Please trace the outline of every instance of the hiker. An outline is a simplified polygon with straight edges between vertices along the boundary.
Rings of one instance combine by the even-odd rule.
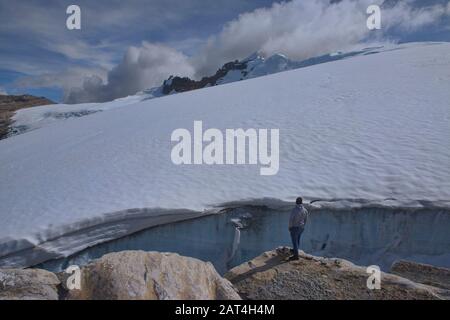
[[[303,200],[300,196],[296,200],[296,205],[293,209],[290,216],[289,223],[289,230],[291,237],[293,245],[292,254],[293,254],[289,259],[289,261],[300,259],[298,253],[299,247],[301,234],[303,233],[307,220],[308,216],[308,211],[303,205]]]

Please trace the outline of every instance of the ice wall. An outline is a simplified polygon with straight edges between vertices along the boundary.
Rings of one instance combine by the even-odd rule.
[[[308,227],[304,233],[304,250],[319,255],[347,258],[359,264],[366,265],[377,264],[383,269],[388,269],[394,260],[401,258],[450,267],[450,213],[447,209],[431,208],[416,209],[400,208],[363,208],[354,210],[321,210],[313,211]]]
[[[301,249],[315,255],[344,258],[361,265],[378,265],[386,271],[396,259],[407,259],[442,266],[450,267],[450,210],[443,208],[390,208],[365,207],[336,209],[324,208],[310,208],[310,218],[301,242]],[[61,259],[46,263],[40,266],[53,270],[60,270],[71,264],[84,264],[109,252],[124,250],[170,251],[212,262],[221,273],[266,251],[282,245],[291,245],[287,227],[289,210],[275,210],[262,207],[246,207],[232,210],[226,213],[155,227],[124,238],[98,245],[83,251],[67,259]],[[241,220],[239,244],[236,248],[236,220]]]

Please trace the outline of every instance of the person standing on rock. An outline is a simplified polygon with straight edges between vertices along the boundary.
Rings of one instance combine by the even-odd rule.
[[[292,251],[293,255],[289,259],[289,261],[295,260],[299,260],[298,249],[299,251],[300,238],[304,230],[308,217],[308,213],[307,209],[303,205],[303,200],[300,196],[296,200],[296,205],[293,209],[290,216],[289,223],[289,230],[293,246],[293,250]]]

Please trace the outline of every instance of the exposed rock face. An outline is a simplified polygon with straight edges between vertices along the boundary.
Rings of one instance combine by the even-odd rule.
[[[416,282],[440,288],[450,290],[450,269],[439,267],[435,267],[430,265],[401,260],[394,263],[391,268],[391,273],[407,278]]]
[[[247,299],[395,299],[444,299],[449,297],[449,291],[413,282],[399,276],[385,273],[381,273],[381,289],[371,290],[367,288],[367,280],[369,276],[365,267],[357,266],[345,260],[322,258],[301,253],[299,261],[287,262],[286,259],[289,255],[289,249],[281,248],[274,251],[267,252],[256,258],[229,271],[225,276],[234,284],[242,298]]]
[[[187,77],[173,77],[171,76],[168,80],[164,81],[162,90],[163,94],[168,94],[172,92],[183,92],[203,88],[209,86],[213,86],[217,84],[217,81],[227,75],[228,72],[234,70],[242,70],[247,68],[247,62],[234,61],[227,63],[220,68],[213,76],[205,77],[198,81],[193,80]]]
[[[13,116],[14,112],[20,109],[34,106],[54,104],[55,103],[43,97],[37,97],[29,95],[21,95],[17,96],[13,95],[0,95],[0,139],[5,138],[8,133],[8,128],[11,123],[11,117]]]
[[[72,290],[68,292],[67,299],[156,299],[160,300],[175,299],[186,299],[190,300],[205,299],[241,299],[229,282],[222,278],[216,271],[211,263],[207,263],[193,258],[185,257],[172,253],[147,252],[139,251],[125,251],[121,252],[108,254],[84,267],[81,271],[82,277],[81,290]]]
[[[60,283],[55,274],[44,270],[34,269],[27,269],[23,270],[17,269],[0,269],[0,300],[58,300],[58,292],[57,288]]]

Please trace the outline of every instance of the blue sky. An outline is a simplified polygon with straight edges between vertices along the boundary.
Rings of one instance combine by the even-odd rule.
[[[135,92],[159,83],[169,75],[175,73],[196,77],[210,73],[223,63],[233,59],[240,59],[255,51],[261,51],[267,53],[282,52],[295,59],[301,59],[339,49],[349,49],[357,44],[371,39],[375,41],[450,41],[449,20],[450,6],[447,1],[406,1],[394,9],[388,8],[385,14],[386,27],[382,33],[368,34],[365,28],[365,6],[369,3],[380,3],[384,1],[356,1],[346,0],[332,6],[325,0],[296,0],[280,4],[272,0],[104,0],[88,1],[24,0],[18,1],[0,0],[0,90],[12,94],[27,93],[46,96],[55,101],[81,102],[88,101],[105,101]],[[82,30],[69,31],[66,27],[66,7],[75,3],[81,7]]]

